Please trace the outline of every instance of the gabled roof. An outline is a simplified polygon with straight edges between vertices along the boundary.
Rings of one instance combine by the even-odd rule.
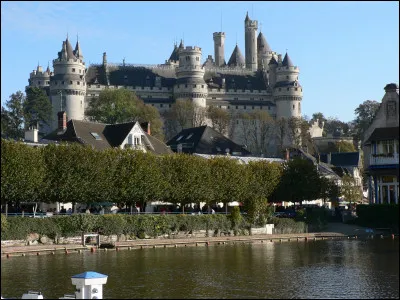
[[[278,64],[275,58],[273,57],[272,57],[269,62],[269,65],[276,64],[274,65],[278,65]]]
[[[285,66],[289,67],[293,67],[294,65],[287,53],[286,53],[284,58],[282,62],[282,65]]]
[[[386,127],[382,128],[375,128],[374,130],[368,139],[364,144],[368,144],[373,141],[389,140],[393,140],[395,139],[399,140],[399,127]]]
[[[258,52],[261,51],[264,53],[272,51],[269,45],[266,40],[266,39],[262,33],[263,32],[260,32],[257,38],[257,48]]]
[[[251,154],[250,152],[226,137],[209,126],[201,126],[183,130],[168,142],[167,143],[175,153],[177,150],[177,146],[182,143],[182,152],[187,153],[210,154],[218,155],[219,154],[226,155],[226,149],[229,149],[229,154],[234,155],[245,156]]]
[[[358,167],[360,163],[360,153],[358,152],[342,152],[338,153],[331,153],[331,159],[330,164],[335,166],[338,167]],[[328,163],[328,154],[321,154],[320,156],[320,160],[325,163]]]
[[[67,127],[64,133],[58,135],[58,129],[45,136],[43,139],[48,140],[53,140],[61,142],[77,142],[83,144],[89,145],[98,150],[102,150],[110,148],[115,148],[120,146],[134,126],[139,122],[131,122],[116,124],[106,124],[77,120],[71,120],[67,122]],[[161,141],[143,131],[143,133],[147,140],[145,140],[145,146],[147,151],[157,154],[163,154],[172,153],[172,151]]]
[[[239,45],[236,45],[228,62],[228,66],[241,66],[245,65],[245,61],[243,56],[238,46]]]

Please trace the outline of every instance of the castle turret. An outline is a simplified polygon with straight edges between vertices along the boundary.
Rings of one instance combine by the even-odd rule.
[[[269,86],[273,88],[276,82],[276,69],[278,66],[278,64],[274,56],[273,58],[273,55],[268,64],[269,83]]]
[[[204,80],[205,69],[201,65],[201,60],[202,52],[200,47],[188,47],[179,49],[179,66],[176,70],[177,81],[174,87],[174,94],[176,99],[191,99],[195,105],[199,107],[206,107],[206,100],[208,92],[207,85]],[[181,43],[183,47],[182,41]]]
[[[77,41],[75,49],[73,53],[74,54],[76,58],[81,59],[79,60],[83,61],[83,56],[80,46],[79,41]]]
[[[298,81],[299,69],[298,67],[294,65],[287,53],[284,58],[280,65],[277,66],[276,71],[276,82],[274,86],[273,95],[276,102],[276,114],[277,118],[285,117],[283,118],[300,117],[301,115],[301,102],[303,94],[302,93],[302,88]]]
[[[66,113],[67,120],[73,119],[80,120],[84,118],[84,105],[86,90],[85,71],[85,64],[82,60],[82,52],[78,43],[74,52],[68,38],[63,42],[62,49],[58,54],[58,58],[53,60],[54,76],[51,77],[50,86],[50,93],[53,109],[53,122],[52,129],[57,129],[57,113],[60,111],[65,111]]]
[[[214,49],[215,65],[219,67],[223,66],[225,62],[224,52],[225,34],[224,32],[214,32],[213,35],[214,45]]]
[[[48,66],[46,71],[43,72],[43,70],[42,66],[38,65],[37,68],[30,73],[30,77],[28,81],[29,82],[29,86],[34,87],[45,88],[45,89],[49,87],[50,85],[50,76],[52,75]]]
[[[256,72],[257,68],[257,43],[256,34],[258,27],[258,22],[255,20],[250,20],[250,19],[247,12],[245,20],[245,56],[246,68]]]

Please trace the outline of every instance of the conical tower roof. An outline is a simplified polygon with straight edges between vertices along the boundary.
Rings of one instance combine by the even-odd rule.
[[[293,67],[294,65],[291,60],[287,53],[286,53],[284,58],[282,62],[282,65],[285,66],[289,67]]]
[[[269,65],[273,65],[272,64],[278,65],[278,64],[275,58],[273,56],[269,62]]]
[[[66,44],[67,58],[70,59],[76,59],[75,55],[74,55],[72,47],[68,39],[68,36],[66,40]]]
[[[179,48],[183,49],[184,47],[183,41],[182,38],[180,43]]]
[[[248,15],[248,12],[246,12],[245,22],[249,21],[250,19]]]
[[[245,61],[243,56],[239,48],[238,49],[238,45],[236,45],[230,58],[228,62],[228,66],[241,66],[245,65]]]
[[[262,51],[263,53],[270,52],[272,51],[269,45],[266,40],[266,39],[262,33],[263,32],[260,32],[257,38],[257,45],[258,51]]]
[[[179,59],[179,49],[175,43],[173,51],[170,56],[169,61],[178,61]]]
[[[83,59],[83,57],[79,42],[78,39],[77,41],[74,53],[75,56],[80,59]]]

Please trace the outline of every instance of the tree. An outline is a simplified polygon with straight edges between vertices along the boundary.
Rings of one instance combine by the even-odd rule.
[[[331,202],[335,201],[339,198],[340,194],[340,189],[338,185],[334,180],[324,177],[320,177],[320,183],[319,181],[320,187],[320,198],[322,198],[325,204],[326,200],[330,200]]]
[[[320,183],[318,171],[312,162],[301,158],[295,158],[284,163],[283,170],[284,168],[283,174],[275,195],[275,201],[283,201],[300,202],[300,206],[304,200],[313,200],[318,198],[320,194]]]
[[[24,136],[24,127],[23,129],[24,122],[24,118],[23,105],[25,100],[25,96],[20,90],[10,96],[8,101],[6,102],[6,106],[7,110],[3,111],[2,109],[2,132],[7,138],[18,139],[22,139]],[[3,130],[3,123],[5,126]]]
[[[163,139],[161,118],[159,112],[153,107],[145,105],[143,101],[135,95],[136,94],[126,89],[119,89],[113,90],[107,89],[100,92],[99,97],[95,97],[90,100],[88,104],[88,107],[85,113],[89,120],[109,124],[113,124],[136,121],[141,122],[150,122],[152,134],[158,138]]]
[[[279,152],[282,153],[283,153],[285,142],[285,138],[287,134],[287,121],[285,118],[281,118],[276,120],[276,135],[277,143],[279,147]]]
[[[352,176],[345,174],[342,178],[342,183],[340,189],[341,194],[343,197],[345,201],[351,202],[355,202],[359,200],[362,200],[362,192],[361,187],[357,185],[356,181]]]
[[[172,104],[171,108],[168,112],[164,113],[165,123],[166,137],[170,138],[174,136],[184,129],[189,128],[205,125],[206,112],[205,108],[198,107],[189,99],[179,99],[181,100],[176,100],[174,104]]]
[[[48,97],[45,92],[41,89],[37,87],[26,87],[26,97],[23,103],[24,118],[25,124],[25,130],[31,125],[37,122],[40,124],[44,124],[50,127],[52,120],[52,106],[50,101]]]
[[[211,106],[210,105],[207,111],[207,117],[210,119],[211,123],[211,127],[212,127],[217,131],[223,134],[223,135],[227,135],[228,134],[228,130],[231,119],[231,115],[225,110],[217,107]]]
[[[339,134],[347,136],[351,134],[351,127],[350,123],[343,122],[335,118],[330,117],[326,120],[323,133],[324,136],[330,134],[332,135]]]
[[[298,117],[292,117],[287,120],[288,127],[288,133],[289,139],[292,145],[294,145],[296,147],[300,147],[301,145],[301,133],[302,119]]]
[[[319,112],[316,113],[313,113],[312,117],[310,121],[314,122],[314,121],[318,120],[319,125],[322,129],[322,123],[326,124],[327,120],[324,115],[323,113]]]
[[[364,133],[368,128],[371,124],[380,106],[380,103],[376,101],[372,100],[366,100],[355,109],[355,113],[356,117],[354,121],[355,128],[355,132],[354,135],[357,140],[362,140],[363,138]]]
[[[340,141],[335,143],[330,143],[328,146],[327,152],[356,152],[356,150],[353,143],[348,142],[344,141]]]

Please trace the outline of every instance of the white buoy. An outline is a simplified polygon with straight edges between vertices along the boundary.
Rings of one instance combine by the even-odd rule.
[[[85,272],[71,277],[72,281],[72,284],[76,286],[76,290],[75,294],[77,299],[103,299],[103,285],[107,283],[108,276],[100,273],[89,271],[90,272]]]

